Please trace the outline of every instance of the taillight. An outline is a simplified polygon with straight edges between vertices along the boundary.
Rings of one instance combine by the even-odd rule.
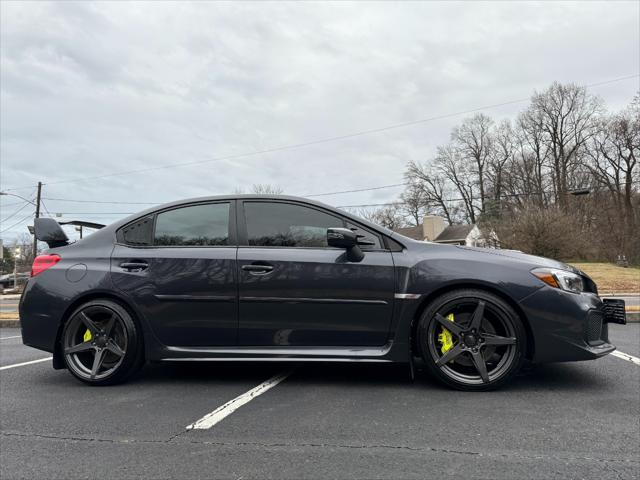
[[[31,271],[31,277],[34,277],[49,268],[53,266],[61,260],[61,256],[55,254],[38,255],[34,260]]]

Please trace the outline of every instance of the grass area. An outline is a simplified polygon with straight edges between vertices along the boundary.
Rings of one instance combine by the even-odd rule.
[[[640,268],[634,267],[623,268],[609,263],[573,263],[571,264],[583,271],[593,279],[598,287],[599,293],[640,293]]]

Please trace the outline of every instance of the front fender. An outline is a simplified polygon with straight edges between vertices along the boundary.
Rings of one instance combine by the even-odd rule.
[[[432,258],[422,259],[414,263],[409,259],[402,258],[402,255],[394,254],[394,260],[396,264],[396,292],[403,293],[413,293],[427,296],[436,291],[449,286],[462,285],[471,285],[486,286],[498,291],[514,301],[518,302],[543,287],[542,283],[530,273],[530,266],[517,262],[510,262],[499,258],[495,261],[488,261],[484,258],[475,259],[471,256],[464,256],[451,258],[436,256]]]

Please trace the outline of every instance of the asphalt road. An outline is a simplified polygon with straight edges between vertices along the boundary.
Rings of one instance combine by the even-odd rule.
[[[571,478],[640,478],[640,366],[610,355],[598,361],[540,366],[523,373],[509,388],[489,393],[461,393],[442,388],[420,370],[416,382],[409,382],[405,368],[374,365],[299,365],[287,379],[244,405],[208,430],[186,430],[186,426],[287,368],[280,364],[185,364],[148,366],[135,380],[117,387],[91,388],[77,382],[65,371],[53,371],[49,361],[0,370],[0,479],[21,478],[269,478]],[[0,367],[48,356],[22,345],[17,329],[0,330]],[[640,357],[640,324],[611,327],[611,339],[623,352]]]

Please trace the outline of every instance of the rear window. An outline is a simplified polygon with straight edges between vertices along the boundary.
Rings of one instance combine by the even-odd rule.
[[[195,205],[162,212],[157,215],[155,226],[154,246],[220,246],[229,244],[229,203],[217,203],[215,204]]]

